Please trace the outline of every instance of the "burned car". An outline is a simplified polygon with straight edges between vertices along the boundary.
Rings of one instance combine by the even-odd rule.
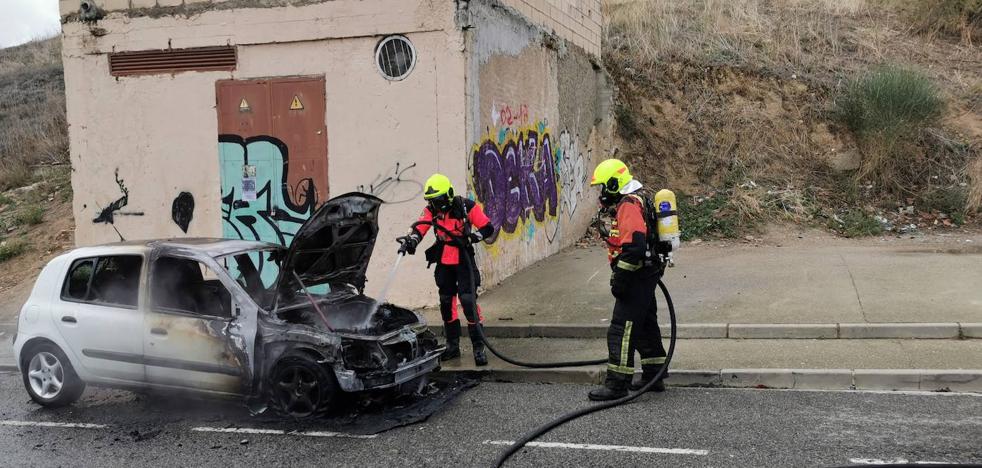
[[[329,200],[298,230],[289,248],[261,242],[218,239],[183,239],[128,242],[77,249],[51,260],[42,270],[20,315],[14,341],[15,356],[28,394],[42,406],[63,406],[77,400],[86,384],[109,386],[188,390],[210,394],[245,397],[254,408],[269,405],[289,416],[306,417],[325,411],[339,393],[384,389],[411,391],[422,385],[427,375],[438,367],[442,348],[419,314],[390,304],[380,304],[363,294],[367,267],[378,234],[377,215],[381,200],[366,194],[352,193]]]

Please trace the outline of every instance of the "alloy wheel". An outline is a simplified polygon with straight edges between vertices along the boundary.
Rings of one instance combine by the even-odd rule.
[[[321,394],[316,375],[308,369],[302,366],[290,366],[280,371],[276,384],[276,395],[282,409],[288,414],[295,417],[305,417],[314,413],[320,406]]]
[[[65,375],[63,366],[59,359],[53,354],[47,351],[43,351],[36,354],[31,360],[28,366],[28,377],[31,388],[38,396],[44,399],[55,399],[61,391],[64,384]]]

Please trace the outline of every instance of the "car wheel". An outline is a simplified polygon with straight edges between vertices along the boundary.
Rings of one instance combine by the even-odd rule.
[[[330,371],[311,357],[303,354],[291,354],[279,360],[271,375],[269,385],[271,406],[283,415],[299,419],[315,416],[328,410],[338,390],[334,377]]]
[[[55,344],[44,343],[33,347],[24,358],[22,369],[23,382],[27,391],[33,400],[42,406],[51,407],[61,407],[71,404],[79,398],[85,389],[85,384],[77,375],[67,357]]]

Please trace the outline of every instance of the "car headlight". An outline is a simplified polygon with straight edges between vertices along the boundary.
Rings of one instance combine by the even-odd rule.
[[[387,361],[387,358],[379,343],[375,341],[342,340],[342,353],[344,361],[347,367],[351,369],[376,370],[384,367]]]

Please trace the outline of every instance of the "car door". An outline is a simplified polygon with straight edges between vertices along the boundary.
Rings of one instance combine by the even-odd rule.
[[[234,394],[241,393],[248,374],[247,346],[242,336],[241,325],[233,315],[237,309],[226,285],[214,266],[193,258],[163,254],[153,256],[149,274],[150,305],[145,313],[143,335],[147,379],[152,384]]]
[[[143,342],[142,338],[143,318],[140,301],[144,259],[142,255],[113,255],[76,259],[70,265],[66,273],[54,318],[65,341],[79,359],[79,363],[91,375],[97,378],[117,381],[142,382],[146,379],[143,361]]]

